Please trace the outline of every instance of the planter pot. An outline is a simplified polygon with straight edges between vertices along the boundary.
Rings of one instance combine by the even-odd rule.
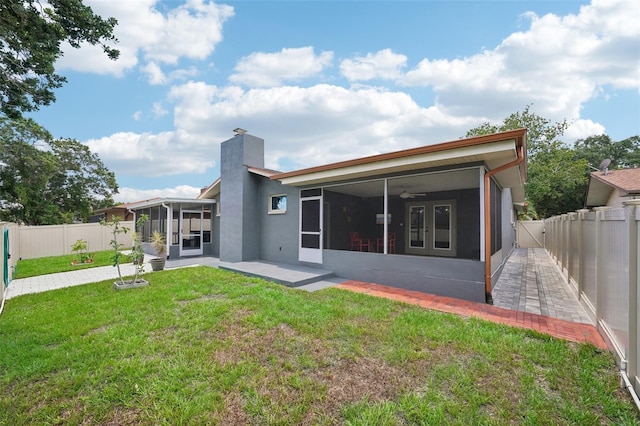
[[[165,266],[166,258],[152,258],[150,261],[151,266],[153,271],[159,271],[163,270]]]
[[[139,278],[135,281],[131,280],[124,281],[124,284],[118,281],[114,282],[113,287],[116,290],[121,290],[141,287],[150,285],[149,284],[149,282],[143,279]]]

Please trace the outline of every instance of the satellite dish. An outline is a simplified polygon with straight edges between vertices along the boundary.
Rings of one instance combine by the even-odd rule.
[[[601,162],[599,166],[599,170],[603,172],[606,176],[608,173],[608,166],[610,165],[611,161],[611,159],[607,158]]]
[[[426,194],[422,193],[411,193],[405,190],[403,190],[399,195],[399,197],[403,199],[414,198],[417,196],[426,196]]]

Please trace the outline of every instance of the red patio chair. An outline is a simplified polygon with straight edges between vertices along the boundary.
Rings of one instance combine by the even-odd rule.
[[[396,250],[396,233],[394,232],[389,232],[388,237],[388,253],[392,253],[395,254]],[[384,246],[384,238],[380,237],[377,240],[377,252],[379,253],[383,252]]]
[[[351,233],[350,231],[351,246],[351,250],[357,249],[358,251],[362,251],[366,248],[367,249],[363,251],[370,251],[371,247],[371,244],[369,239],[364,239],[360,237],[358,232],[356,232],[352,231]]]

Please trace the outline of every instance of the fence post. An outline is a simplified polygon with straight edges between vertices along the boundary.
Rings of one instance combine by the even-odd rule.
[[[562,242],[559,255],[560,257],[561,270],[566,279],[568,276],[568,270],[567,255],[569,250],[568,231],[570,222],[567,214],[561,214],[561,240]]]
[[[602,320],[603,303],[605,295],[604,293],[605,289],[604,265],[603,263],[602,242],[603,238],[602,233],[602,221],[605,211],[611,208],[609,207],[595,207],[593,209],[595,213],[595,229],[596,251],[596,307],[596,324],[599,328],[600,321]]]
[[[577,213],[578,239],[578,266],[576,282],[578,290],[579,300],[581,299],[584,289],[584,260],[585,256],[584,243],[584,223],[585,215],[590,211],[587,209],[580,209],[575,213]]]
[[[578,213],[572,212],[567,214],[568,218],[568,242],[567,265],[567,282],[572,285],[579,300],[579,290],[577,285],[575,284],[576,280],[576,266],[572,254],[573,253],[580,248],[579,245],[576,247],[573,240],[573,233],[577,226],[577,219]]]
[[[626,373],[628,378],[634,383],[634,388],[638,391],[639,384],[637,379],[638,373],[638,358],[640,351],[638,337],[638,295],[638,264],[639,260],[638,245],[638,218],[640,215],[640,200],[631,200],[623,202],[628,229],[628,275],[629,297],[628,315],[629,323],[628,327],[629,337],[629,349],[628,364]]]

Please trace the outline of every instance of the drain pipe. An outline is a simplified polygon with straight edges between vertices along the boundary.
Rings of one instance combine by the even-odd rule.
[[[622,369],[621,368],[620,373],[620,374],[625,385],[625,387],[632,397],[635,403],[639,411],[640,409],[640,399],[639,399],[634,387],[627,376],[626,372]]]
[[[517,148],[517,158],[513,161],[492,170],[488,171],[484,174],[484,217],[485,239],[484,243],[485,251],[485,295],[486,303],[492,304],[493,302],[491,292],[491,238],[491,219],[490,178],[494,175],[505,170],[516,166],[524,160],[524,143],[521,143]]]

